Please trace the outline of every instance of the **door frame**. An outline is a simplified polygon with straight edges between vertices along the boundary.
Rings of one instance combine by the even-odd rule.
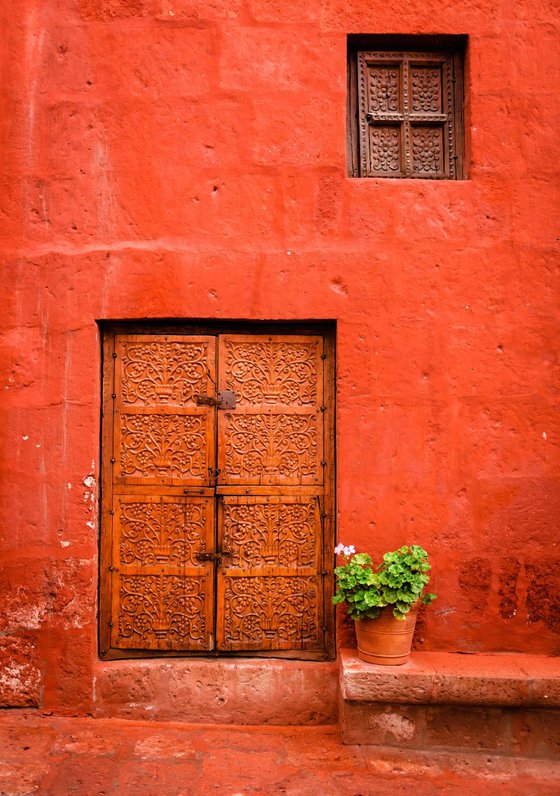
[[[206,658],[221,659],[247,657],[305,660],[333,660],[335,656],[335,611],[330,599],[334,591],[334,549],[336,534],[336,322],[328,320],[302,322],[298,321],[244,321],[151,319],[124,321],[98,321],[101,343],[101,417],[100,454],[101,472],[99,504],[99,572],[97,617],[98,635],[98,653],[101,660],[165,658]],[[324,651],[293,650],[283,651],[208,651],[115,649],[111,647],[111,593],[110,578],[103,576],[111,566],[112,542],[111,534],[102,531],[112,525],[110,452],[113,438],[113,357],[114,337],[119,334],[134,335],[150,334],[189,335],[256,334],[323,336],[324,342],[324,457],[326,462],[324,476],[324,499],[321,513],[323,544],[321,573],[323,580]]]

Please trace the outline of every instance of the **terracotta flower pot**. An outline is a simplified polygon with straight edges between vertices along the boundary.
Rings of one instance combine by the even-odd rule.
[[[406,662],[410,654],[411,646],[418,613],[418,606],[416,603],[411,609],[404,620],[398,620],[394,617],[391,605],[384,608],[376,619],[363,619],[355,621],[359,657],[366,662],[384,665],[400,665]]]

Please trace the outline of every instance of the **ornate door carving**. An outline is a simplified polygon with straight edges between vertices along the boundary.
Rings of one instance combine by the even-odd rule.
[[[326,462],[323,458],[323,338],[309,336],[223,335],[220,340],[220,388],[234,390],[237,409],[218,413],[219,491],[224,494],[220,512],[219,532],[222,549],[229,551],[218,570],[218,614],[217,637],[220,646],[226,650],[277,649],[316,649],[322,645],[323,628],[321,496]]]
[[[219,450],[220,484],[252,486],[264,485],[287,486],[318,485],[323,483],[322,460],[323,436],[321,411],[323,390],[322,377],[322,337],[287,337],[224,335],[220,341],[220,387],[234,391],[236,396],[236,410],[219,413]]]
[[[212,407],[196,405],[196,395],[213,389],[215,381],[215,339],[210,337],[148,336],[136,335],[127,337],[117,336],[115,351],[115,442],[114,483],[125,485],[203,485],[208,483],[208,468],[213,466],[215,413]]]
[[[217,637],[219,646],[226,650],[297,649],[317,649],[322,643],[321,523],[319,497],[314,495],[279,495],[270,496],[224,496],[221,507],[220,528],[222,549],[229,551],[218,571],[218,603],[219,607]]]
[[[299,651],[313,656],[325,651],[332,613],[325,609],[325,576],[332,558],[331,534],[324,535],[332,514],[330,483],[333,462],[326,459],[329,408],[325,386],[325,340],[319,335],[191,335],[108,335],[105,345],[105,389],[101,612],[101,653],[113,657],[149,652],[264,652]],[[235,392],[235,409],[219,409],[218,389]]]

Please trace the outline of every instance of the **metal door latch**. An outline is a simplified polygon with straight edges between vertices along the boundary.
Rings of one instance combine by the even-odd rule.
[[[207,561],[220,560],[220,554],[213,552],[196,552],[194,555],[195,558],[200,561]]]
[[[222,550],[224,551],[210,552],[202,551],[194,553],[194,557],[198,560],[203,561],[215,561],[221,562],[221,558],[225,556],[230,556],[233,554],[227,550]]]
[[[196,395],[195,400],[198,405],[215,406],[219,409],[225,410],[226,409],[236,409],[236,397],[234,391],[230,390],[219,390],[216,397],[205,395]]]

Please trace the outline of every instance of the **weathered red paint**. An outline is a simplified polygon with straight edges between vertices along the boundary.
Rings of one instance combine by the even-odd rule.
[[[430,551],[438,600],[421,620],[417,643],[423,650],[560,652],[558,517],[560,513],[557,391],[559,371],[557,224],[557,3],[546,2],[412,0],[399,4],[370,0],[42,0],[20,0],[4,14],[2,148],[3,359],[4,363],[2,606],[3,657],[14,676],[3,674],[2,693],[6,704],[38,704],[62,711],[110,711],[94,686],[94,674],[108,683],[117,667],[127,669],[130,689],[144,669],[163,664],[98,662],[96,632],[100,386],[98,319],[155,318],[337,319],[338,538],[378,554],[405,543],[418,542]],[[469,34],[466,71],[467,180],[454,182],[363,180],[345,178],[346,34],[368,32]],[[283,685],[262,686],[267,700]]]

